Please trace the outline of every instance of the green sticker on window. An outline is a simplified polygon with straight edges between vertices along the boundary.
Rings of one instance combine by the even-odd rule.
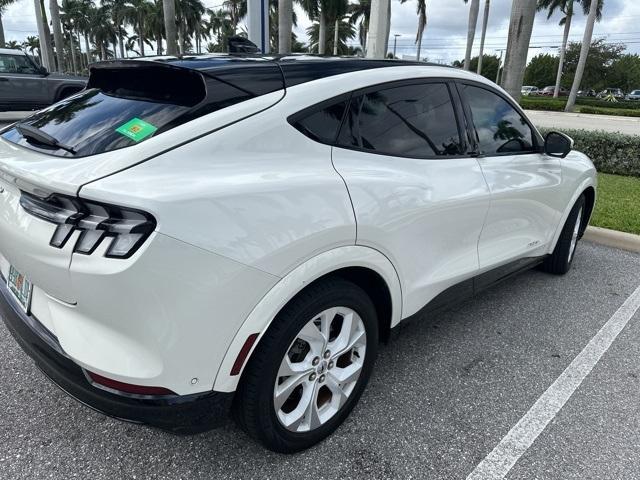
[[[157,129],[157,127],[138,118],[134,118],[117,128],[115,131],[137,142],[153,134]]]

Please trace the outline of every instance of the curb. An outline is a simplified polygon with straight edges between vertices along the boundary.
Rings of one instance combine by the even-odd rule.
[[[633,252],[640,253],[640,235],[636,235],[598,227],[588,226],[583,237],[586,240],[603,245],[620,249]]]

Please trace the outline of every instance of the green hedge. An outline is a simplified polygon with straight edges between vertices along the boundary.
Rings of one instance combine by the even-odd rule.
[[[539,97],[527,97],[523,96],[520,101],[520,105],[525,109],[537,110],[552,111],[564,111],[566,100],[549,98]]]
[[[636,110],[640,111],[640,101],[629,101],[619,100],[616,102],[608,102],[600,99],[590,98],[578,98],[576,103],[579,105],[583,105],[593,107],[599,107],[613,109],[623,109]]]
[[[575,140],[575,149],[584,153],[590,157],[599,172],[640,177],[640,135],[629,135],[599,131],[575,130],[566,130],[561,130]],[[540,129],[543,135],[555,129]]]
[[[636,117],[640,117],[640,108],[624,108],[625,105],[634,104],[630,102],[620,103],[612,103],[600,101],[587,101],[582,104],[580,100],[576,108],[576,112],[591,114],[599,114],[625,116]],[[550,111],[564,111],[566,103],[566,99],[558,99],[539,97],[521,97],[520,104],[524,109]],[[588,102],[588,105],[583,104]]]
[[[614,115],[634,117],[640,117],[640,109],[633,109],[611,108],[594,107],[586,106],[579,106],[580,113],[593,114],[599,114]]]

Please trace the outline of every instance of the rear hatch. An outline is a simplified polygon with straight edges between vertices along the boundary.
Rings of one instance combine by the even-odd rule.
[[[273,62],[222,61],[220,66],[206,71],[163,63],[147,61],[109,62],[92,67],[87,89],[4,130],[0,136],[0,266],[5,277],[8,264],[12,265],[44,292],[69,303],[74,302],[69,283],[68,270],[75,241],[69,241],[63,249],[49,246],[56,229],[54,224],[27,213],[20,203],[26,192],[44,199],[53,193],[76,196],[82,185],[122,170],[265,109],[277,102],[284,94],[282,75],[279,67]],[[271,81],[255,82],[261,78],[271,78]]]

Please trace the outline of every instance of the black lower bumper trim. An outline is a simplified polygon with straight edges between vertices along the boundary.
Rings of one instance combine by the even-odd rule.
[[[95,410],[115,418],[131,422],[147,424],[177,434],[191,434],[206,431],[223,425],[229,416],[233,393],[210,392],[188,395],[136,398],[115,394],[93,386],[87,379],[81,367],[67,357],[54,336],[32,316],[27,316],[11,295],[5,283],[0,280],[0,313],[8,329],[26,353],[33,359],[40,370],[65,392],[75,399]]]

